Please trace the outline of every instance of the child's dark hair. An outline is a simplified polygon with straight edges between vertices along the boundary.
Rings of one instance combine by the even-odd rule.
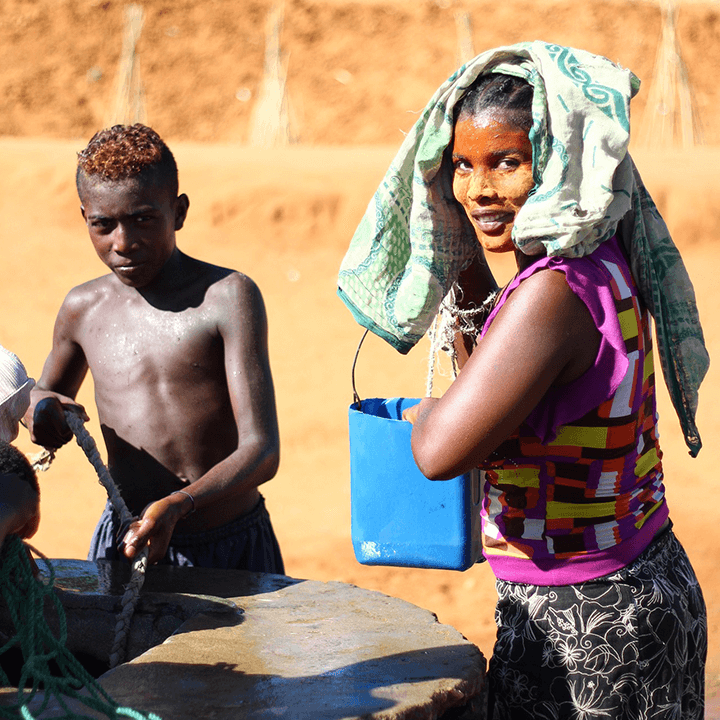
[[[2,474],[15,474],[27,482],[39,495],[39,486],[36,474],[31,465],[23,453],[12,445],[6,442],[0,441],[0,483]]]
[[[473,117],[486,110],[501,110],[505,112],[512,123],[529,132],[532,126],[532,109],[533,89],[532,85],[522,78],[498,73],[479,76],[461,99],[456,109],[456,120]]]
[[[142,124],[129,125],[116,125],[100,131],[93,136],[85,149],[78,153],[78,162],[76,176],[77,187],[79,192],[83,178],[95,178],[105,181],[114,181],[132,178],[149,171],[157,174],[157,179],[168,186],[169,191],[176,197],[178,190],[178,170],[173,154],[165,143],[155,131]]]

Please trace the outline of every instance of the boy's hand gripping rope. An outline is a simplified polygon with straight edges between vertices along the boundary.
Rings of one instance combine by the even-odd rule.
[[[121,603],[121,608],[115,628],[115,637],[110,656],[110,667],[113,668],[124,660],[131,621],[144,580],[148,561],[148,547],[146,546],[133,560],[131,578],[125,590]],[[78,443],[95,469],[100,482],[106,489],[111,505],[120,518],[121,526],[125,527],[133,521],[133,517],[129,511],[100,455],[95,442],[85,427],[83,422],[75,412],[65,411],[65,418],[74,434]]]

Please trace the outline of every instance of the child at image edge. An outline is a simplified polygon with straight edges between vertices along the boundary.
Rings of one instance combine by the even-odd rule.
[[[70,290],[56,318],[52,349],[32,395],[32,404],[26,416],[33,441],[55,449],[72,439],[63,413],[69,409],[87,417],[75,398],[89,368],[93,378],[98,416],[105,442],[109,470],[136,522],[124,529],[108,504],[92,537],[88,560],[133,558],[147,543],[150,563],[242,569],[283,574],[280,551],[258,486],[274,477],[279,463],[279,437],[267,342],[267,318],[261,293],[253,281],[243,274],[193,259],[177,249],[175,234],[184,224],[190,203],[186,194],[178,194],[177,165],[168,147],[152,129],[139,125],[114,127],[97,133],[79,156],[76,179],[82,214],[97,254],[112,272]]]
[[[40,518],[38,481],[32,466],[22,453],[10,444],[17,438],[19,431],[19,424],[29,405],[31,391],[35,383],[34,379],[28,377],[25,367],[16,355],[0,345],[0,549],[8,535],[17,535],[22,538],[31,538],[38,528]]]

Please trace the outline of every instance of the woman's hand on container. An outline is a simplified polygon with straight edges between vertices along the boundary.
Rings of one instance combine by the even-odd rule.
[[[419,403],[417,404],[405,409],[402,414],[402,419],[415,425],[421,415],[425,414],[438,400],[438,398],[429,397],[424,399]]]

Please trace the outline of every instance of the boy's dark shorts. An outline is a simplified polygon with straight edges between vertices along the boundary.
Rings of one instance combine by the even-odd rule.
[[[159,563],[182,567],[201,567],[221,569],[237,569],[269,573],[284,574],[284,566],[278,543],[262,495],[255,507],[246,514],[221,527],[198,533],[174,533],[166,555]],[[117,547],[124,534],[119,520],[108,503],[103,511],[92,538],[87,560],[129,561]]]

